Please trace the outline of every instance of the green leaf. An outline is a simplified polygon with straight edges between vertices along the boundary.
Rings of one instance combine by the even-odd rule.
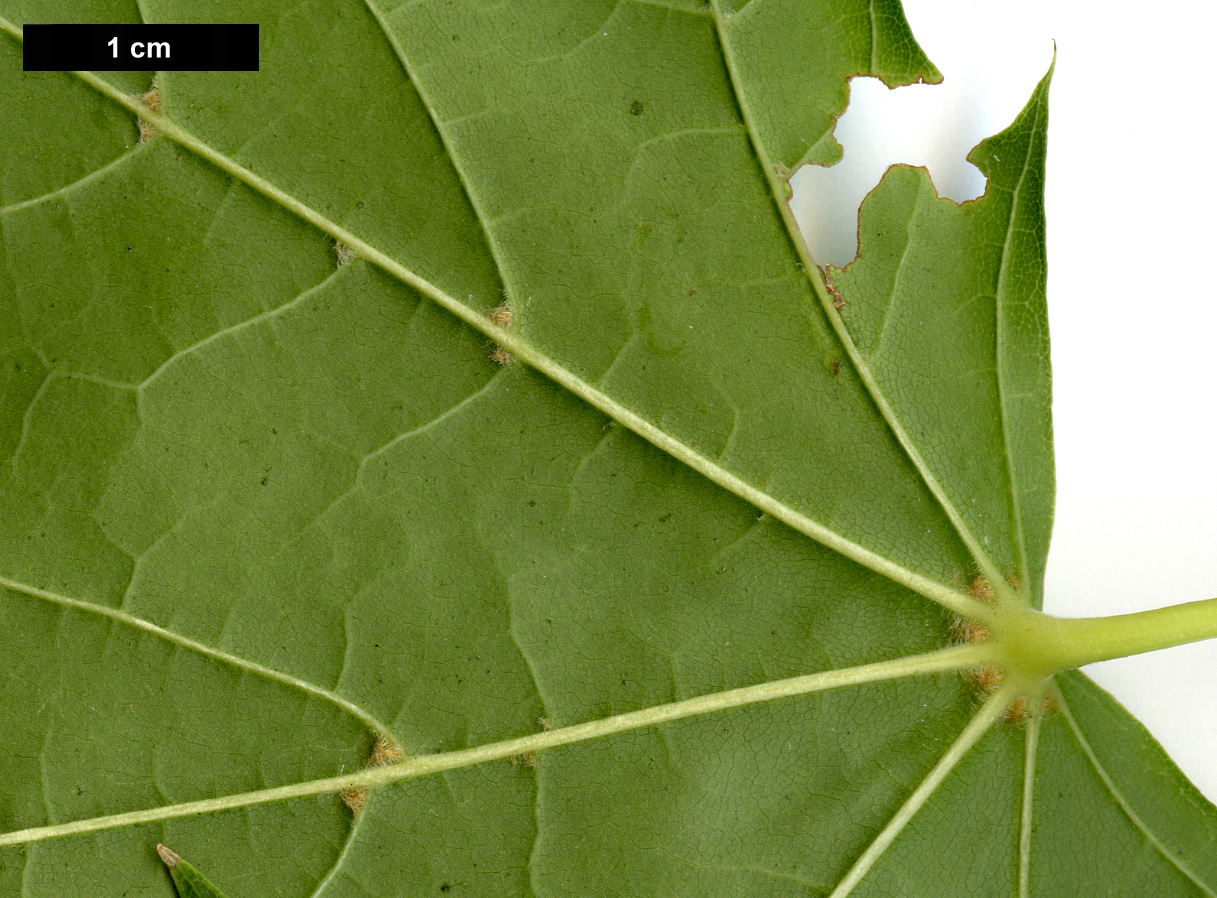
[[[21,73],[19,22],[79,19],[73,4],[1,8],[0,353],[0,671],[0,895],[168,896],[147,844],[189,845],[234,895],[1214,895],[1217,815],[1131,718],[1080,674],[1060,674],[1018,712],[1019,672],[988,698],[976,695],[988,642],[951,647],[999,610],[1039,605],[1053,504],[1042,199],[1048,79],[1016,122],[972,153],[989,180],[985,197],[962,207],[936,197],[923,171],[895,168],[861,209],[860,259],[825,285],[784,204],[787,169],[838,154],[830,133],[851,72],[878,73],[891,83],[936,79],[894,2],[425,0],[394,6],[264,1],[241,12],[261,25],[261,72],[161,74],[157,113],[141,102],[151,74]],[[220,3],[97,7],[98,21],[217,21],[232,17]]]

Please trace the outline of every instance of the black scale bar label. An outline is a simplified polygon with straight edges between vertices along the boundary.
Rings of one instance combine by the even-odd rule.
[[[23,71],[257,71],[259,67],[258,24],[145,24],[141,25],[51,24],[25,24],[23,31]]]

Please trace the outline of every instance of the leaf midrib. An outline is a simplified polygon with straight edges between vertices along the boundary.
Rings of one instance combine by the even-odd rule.
[[[441,306],[539,372],[708,479],[799,532],[863,566],[955,612],[981,620],[990,619],[991,609],[972,597],[907,568],[847,538],[738,477],[600,391],[514,333],[496,325],[486,317],[277,186],[224,155],[170,119],[159,114],[91,72],[72,73],[111,100],[153,125],[158,132],[275,202],[328,235],[354,249],[359,256]],[[0,17],[0,26],[20,39],[21,31]],[[827,302],[823,286],[812,279],[818,294]],[[797,243],[802,244],[796,229],[790,235]],[[794,226],[788,208],[782,215]],[[843,331],[839,320],[833,325]],[[856,356],[851,344],[847,348]]]

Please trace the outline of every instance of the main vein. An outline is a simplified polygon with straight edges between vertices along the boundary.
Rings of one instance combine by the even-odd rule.
[[[0,847],[299,798],[349,789],[365,789],[606,736],[742,706],[853,685],[969,668],[988,660],[983,645],[959,645],[927,653],[850,668],[814,673],[710,694],[467,749],[406,759],[394,765],[372,768],[355,773],[238,794],[21,830],[0,835]]]
[[[532,367],[600,411],[712,481],[813,540],[955,612],[986,620],[991,616],[987,607],[969,596],[907,568],[847,538],[742,479],[707,458],[599,390],[514,333],[492,323],[480,311],[454,297],[283,190],[218,151],[170,119],[160,115],[91,72],[75,72],[77,76],[103,94],[154,125],[162,136],[169,138],[356,251],[362,259],[377,266],[436,303],[508,350],[516,359]],[[0,26],[20,37],[20,31],[0,18]]]

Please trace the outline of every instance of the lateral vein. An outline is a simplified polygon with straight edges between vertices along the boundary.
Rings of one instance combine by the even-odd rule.
[[[927,653],[838,670],[825,671],[723,691],[467,749],[409,758],[392,765],[370,768],[354,773],[237,794],[32,828],[0,834],[0,847],[202,814],[353,789],[365,789],[529,753],[742,706],[853,685],[968,668],[987,660],[983,645],[959,645]]]
[[[102,616],[151,634],[187,649],[295,688],[329,702],[356,717],[377,734],[391,735],[389,728],[371,714],[336,693],[286,673],[237,656],[172,631],[122,610],[95,603],[66,596],[0,576],[0,587],[41,599],[48,602]]]
[[[589,384],[513,332],[493,323],[481,312],[448,293],[268,181],[218,151],[175,123],[90,72],[75,72],[86,83],[156,127],[163,137],[169,138],[356,251],[362,259],[377,266],[436,303],[508,351],[513,357],[532,367],[600,411],[727,490],[821,544],[955,612],[987,622],[992,612],[986,605],[946,585],[911,570],[851,540],[734,475]],[[890,418],[890,408],[883,413]]]

